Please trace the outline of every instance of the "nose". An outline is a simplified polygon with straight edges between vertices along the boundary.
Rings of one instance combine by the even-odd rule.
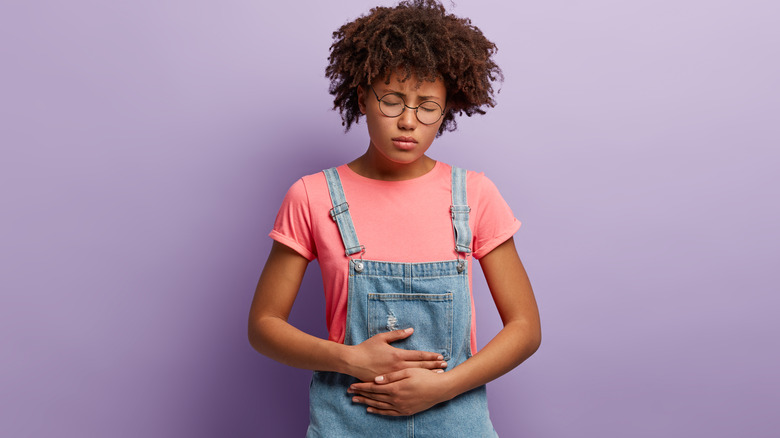
[[[404,110],[400,116],[398,116],[398,124],[399,128],[404,129],[410,130],[416,128],[418,122],[415,110],[405,105]]]

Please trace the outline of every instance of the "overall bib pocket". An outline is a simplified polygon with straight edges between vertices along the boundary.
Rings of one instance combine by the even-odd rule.
[[[369,337],[385,332],[413,327],[415,332],[407,338],[391,343],[398,348],[426,351],[442,354],[445,361],[450,360],[452,349],[453,317],[453,293],[448,292],[439,294],[407,293],[368,293],[367,319]]]

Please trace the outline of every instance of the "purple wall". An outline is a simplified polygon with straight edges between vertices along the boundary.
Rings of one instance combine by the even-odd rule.
[[[368,143],[364,123],[345,136],[338,115],[331,110],[324,70],[332,30],[367,10],[366,1],[308,2],[191,1],[77,2],[9,1],[0,5],[0,195],[2,202],[0,237],[0,435],[12,437],[201,437],[301,437],[306,427],[308,372],[281,366],[253,352],[246,339],[246,318],[254,287],[271,244],[266,236],[285,191],[296,178],[361,155]],[[444,135],[430,150],[433,158],[488,173],[524,224],[515,240],[533,281],[542,314],[544,339],[541,350],[524,365],[488,386],[495,427],[505,437],[776,437],[780,399],[776,274],[780,242],[777,169],[780,165],[779,7],[772,1],[653,1],[523,2],[461,0],[452,11],[468,17],[499,45],[498,59],[506,75],[498,106],[485,117],[461,120],[459,132]],[[319,267],[310,267],[292,321],[311,333],[324,334]],[[480,346],[501,327],[483,281],[476,281]]]

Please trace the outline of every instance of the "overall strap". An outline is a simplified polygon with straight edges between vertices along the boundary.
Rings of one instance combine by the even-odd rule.
[[[452,166],[452,198],[451,213],[456,246],[455,247],[456,252],[466,254],[471,253],[471,243],[472,237],[471,230],[469,226],[469,213],[471,209],[468,205],[467,196],[466,177],[467,173],[465,169],[459,168]]]
[[[365,247],[359,244],[353,223],[338,172],[335,167],[322,171],[325,175],[331,200],[333,207],[330,211],[331,218],[336,222],[345,248],[345,254],[349,257],[354,254],[365,252]]]

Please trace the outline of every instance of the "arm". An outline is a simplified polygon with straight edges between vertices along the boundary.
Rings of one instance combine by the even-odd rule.
[[[282,363],[295,367],[315,370],[340,372],[354,376],[362,380],[370,380],[377,375],[411,367],[432,368],[442,368],[441,356],[435,353],[405,350],[390,346],[391,342],[410,336],[411,332],[401,330],[379,334],[356,346],[348,346],[306,334],[289,324],[287,320],[309,261],[286,245],[274,242],[267,261],[259,280],[249,314],[248,332],[250,344],[259,352]]]
[[[504,326],[500,332],[480,351],[462,364],[447,372],[435,373],[428,370],[409,369],[377,376],[374,382],[352,384],[351,391],[357,394],[354,401],[366,404],[369,412],[386,415],[409,415],[421,411],[495,379],[516,367],[536,351],[541,343],[541,330],[537,306],[528,277],[516,251],[512,237],[481,259],[480,263]]]

